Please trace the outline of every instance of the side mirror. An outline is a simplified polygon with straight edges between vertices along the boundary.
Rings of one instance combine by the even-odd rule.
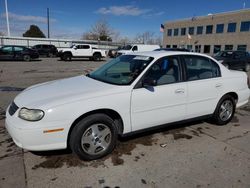
[[[72,47],[75,49],[73,50],[77,50],[77,47],[76,46]]]
[[[142,83],[142,86],[147,88],[148,87],[156,86],[157,85],[157,81],[155,79],[151,78],[145,78]]]

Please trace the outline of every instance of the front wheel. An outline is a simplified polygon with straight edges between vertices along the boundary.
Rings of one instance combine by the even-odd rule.
[[[99,53],[95,53],[93,56],[93,60],[96,61],[100,61],[101,59],[101,55]]]
[[[108,116],[104,114],[95,114],[87,117],[80,121],[73,129],[70,136],[70,147],[73,152],[78,155],[79,158],[85,160],[94,160],[103,157],[112,152],[115,147],[117,138],[118,132],[113,120]]]
[[[214,123],[218,125],[224,125],[231,121],[235,112],[236,105],[235,103],[235,99],[230,95],[224,95],[226,96],[222,97],[218,104],[214,113],[213,116]]]
[[[24,55],[23,58],[24,61],[30,61],[31,59],[32,58],[28,55]]]

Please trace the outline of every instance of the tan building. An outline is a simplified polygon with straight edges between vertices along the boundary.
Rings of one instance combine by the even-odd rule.
[[[166,22],[164,25],[163,47],[172,48],[177,48],[184,47],[192,50],[192,51],[204,53],[209,54],[213,54],[219,51],[224,50],[239,50],[250,51],[250,9],[243,9],[237,11],[214,14],[209,14],[206,16],[199,16],[191,18],[176,21]]]

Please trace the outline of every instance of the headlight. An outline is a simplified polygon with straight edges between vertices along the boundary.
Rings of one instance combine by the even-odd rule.
[[[37,109],[33,109],[21,108],[19,112],[19,116],[18,114],[19,118],[20,118],[24,120],[31,121],[37,121],[41,120],[44,116],[44,112],[41,110]]]

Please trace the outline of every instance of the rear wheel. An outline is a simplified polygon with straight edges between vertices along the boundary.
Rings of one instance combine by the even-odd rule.
[[[31,59],[30,55],[24,55],[23,58],[24,61],[30,61]]]
[[[236,103],[235,105],[235,99],[230,95],[224,95],[226,96],[222,97],[218,104],[214,113],[213,116],[214,123],[218,125],[224,125],[231,121],[231,120],[233,117],[235,110]]]
[[[115,125],[113,120],[108,116],[104,114],[95,114],[87,117],[80,121],[73,129],[70,136],[70,147],[74,153],[76,153],[81,159],[86,160],[94,160],[102,157],[112,152],[115,147],[117,138],[117,129]]]
[[[101,59],[101,55],[99,53],[95,53],[94,55],[93,53],[93,60],[96,61],[100,61]]]
[[[244,69],[246,72],[250,71],[250,64],[248,63],[247,62]]]

